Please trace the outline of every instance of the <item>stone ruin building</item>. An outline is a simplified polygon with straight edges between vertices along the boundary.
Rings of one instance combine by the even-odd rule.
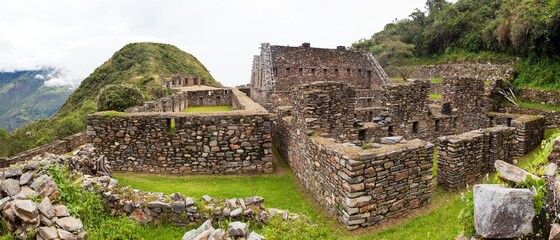
[[[538,116],[497,112],[501,99],[497,91],[502,86],[499,78],[489,85],[484,80],[467,77],[446,78],[436,91],[442,93],[442,101],[432,101],[428,95],[435,90],[428,80],[409,80],[397,83],[391,82],[385,72],[370,53],[350,51],[343,47],[332,49],[312,48],[308,42],[298,47],[273,46],[264,42],[260,55],[255,56],[250,84],[234,88],[215,87],[203,80],[191,76],[175,75],[163,76],[162,86],[172,88],[173,95],[130,108],[124,113],[99,112],[88,116],[87,137],[100,154],[107,156],[107,163],[117,172],[142,172],[188,174],[222,174],[273,173],[272,141],[294,172],[300,182],[326,210],[335,216],[347,228],[351,230],[381,223],[427,205],[431,202],[433,180],[437,178],[437,184],[449,190],[462,189],[493,170],[494,162],[498,160],[512,162],[515,157],[524,155],[539,145],[544,133],[544,117]],[[182,111],[196,106],[224,106],[232,106],[232,112],[191,113]],[[434,155],[437,148],[437,174],[433,175]]]
[[[88,116],[88,135],[96,150],[107,157],[109,165],[117,172],[179,173],[184,174],[229,174],[252,173],[269,173],[273,171],[272,162],[270,118],[268,112],[237,89],[231,88],[192,85],[182,77],[170,84],[175,93],[170,96],[146,103],[142,106],[129,108],[126,113],[113,116],[102,111]],[[183,112],[186,108],[200,106],[225,106],[232,106],[233,111],[223,112],[195,113]]]
[[[493,161],[500,160],[511,162],[515,156],[523,155],[538,146],[543,137],[544,123],[542,116],[519,115],[495,112],[501,100],[496,92],[501,85],[499,79],[487,87],[482,79],[459,77],[445,79],[439,90],[443,96],[443,101],[435,102],[429,99],[431,85],[429,80],[412,80],[396,83],[391,82],[384,71],[369,53],[350,51],[341,46],[334,49],[311,48],[308,42],[299,47],[272,46],[264,42],[261,46],[261,54],[254,57],[252,77],[249,86],[244,86],[244,91],[271,113],[272,137],[281,154],[288,162],[303,186],[314,195],[318,202],[336,217],[350,230],[380,223],[428,204],[431,198],[434,148],[438,149],[437,181],[440,186],[452,190],[462,188],[472,183],[488,172],[492,171]]]

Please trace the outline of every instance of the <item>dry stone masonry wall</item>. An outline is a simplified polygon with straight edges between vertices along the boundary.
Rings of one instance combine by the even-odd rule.
[[[508,162],[512,162],[516,152],[515,128],[499,126],[490,128],[468,132],[462,134],[442,137],[438,138],[438,164],[437,179],[438,185],[448,189],[460,189],[475,182],[485,174],[493,170],[494,161],[499,160]]]
[[[539,103],[543,103],[556,105],[560,105],[560,91],[550,90],[545,90],[526,88],[522,88],[518,89],[518,96],[522,101]]]
[[[203,174],[264,173],[272,172],[270,121],[268,114],[194,115],[180,115],[140,114],[111,117],[106,117],[101,113],[88,116],[88,134],[95,147],[108,158],[109,163],[115,171],[124,172],[141,172]]]
[[[342,83],[324,82],[317,82],[310,84],[301,84],[291,97],[292,103],[295,107],[292,111],[298,120],[297,124],[301,124],[308,131],[317,131],[318,134],[326,134],[326,136],[342,139],[355,139],[356,137],[353,132],[354,128],[355,92],[352,88],[347,85]]]
[[[438,78],[452,78],[463,77],[472,78],[480,80],[497,80],[499,79],[507,81],[511,80],[515,77],[515,73],[512,63],[495,64],[489,63],[455,63],[453,64],[423,65],[417,66],[408,66],[400,69],[396,72],[389,72],[390,76],[400,77],[400,73],[404,73],[407,78],[427,79]]]
[[[454,78],[450,79],[445,79],[443,89],[443,103],[449,103],[456,118],[454,123],[455,133],[459,133],[482,128],[489,127],[490,123],[486,115],[486,101],[484,95],[484,83],[482,80],[478,80],[471,78]]]
[[[58,140],[48,144],[42,145],[36,148],[31,149],[20,153],[11,157],[5,158],[0,158],[0,168],[8,167],[13,164],[30,160],[32,159],[32,157],[46,153],[63,154],[71,151],[79,146],[86,144],[88,140],[86,132],[81,132],[76,134],[69,136],[61,140]]]
[[[124,113],[113,116],[109,113],[96,113],[88,116],[88,131],[89,141],[93,143],[97,150],[108,158],[108,162],[116,172],[137,172],[203,174],[269,173],[273,171],[272,165],[271,148],[270,117],[267,111],[237,89],[209,89],[211,90],[182,91],[167,98],[170,101],[158,100],[166,103],[154,108],[147,106],[134,108],[132,113]],[[235,111],[207,113],[189,113],[177,112],[191,104],[207,106],[227,104],[234,106]]]

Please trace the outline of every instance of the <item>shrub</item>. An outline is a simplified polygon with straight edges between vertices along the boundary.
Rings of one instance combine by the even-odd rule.
[[[144,97],[142,91],[135,86],[127,84],[112,84],[106,86],[102,88],[98,97],[98,111],[106,111],[108,110],[123,111],[129,107],[141,105],[144,101]]]

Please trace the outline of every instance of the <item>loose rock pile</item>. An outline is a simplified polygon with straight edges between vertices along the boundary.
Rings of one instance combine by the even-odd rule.
[[[52,177],[48,176],[46,170],[48,165],[48,161],[43,161],[39,162],[35,161],[26,164],[18,165],[3,169],[0,182],[1,188],[0,196],[1,194],[0,206],[2,210],[2,215],[8,229],[14,232],[18,238],[30,238],[34,232],[37,239],[83,239],[86,235],[81,220],[71,216],[66,206],[59,202],[60,193],[58,188]]]
[[[143,191],[132,189],[128,186],[120,186],[117,179],[111,178],[104,163],[104,157],[96,155],[91,145],[84,145],[70,156],[47,154],[34,157],[31,162],[20,164],[1,170],[0,190],[0,207],[9,230],[13,231],[19,238],[29,238],[32,232],[36,233],[37,239],[83,239],[86,235],[82,222],[78,219],[70,216],[68,208],[59,201],[60,192],[52,177],[47,174],[47,170],[52,164],[67,165],[72,172],[79,175],[78,182],[85,190],[99,194],[104,201],[105,205],[113,215],[127,215],[131,219],[145,224],[150,223],[166,223],[183,226],[189,224],[198,224],[204,220],[207,220],[199,229],[188,232],[183,239],[191,239],[187,236],[196,235],[192,239],[216,239],[241,238],[257,240],[264,238],[256,233],[248,231],[246,222],[253,224],[267,224],[272,217],[278,217],[285,221],[306,218],[297,214],[292,214],[285,210],[271,208],[267,209],[263,206],[264,198],[255,196],[246,198],[216,199],[206,195],[199,200],[184,196],[180,193],[168,194]],[[211,222],[216,222],[221,220],[232,221],[227,230],[213,229]]]
[[[207,220],[197,229],[186,232],[182,238],[182,240],[193,240],[212,239],[216,240],[229,239],[238,239],[240,238],[248,240],[264,240],[265,238],[254,231],[249,233],[248,225],[245,223],[237,221],[228,224],[228,230],[226,231],[220,228],[216,229],[212,226],[212,220]]]

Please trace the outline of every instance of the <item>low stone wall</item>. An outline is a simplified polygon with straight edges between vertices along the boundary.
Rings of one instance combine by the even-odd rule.
[[[560,112],[558,111],[550,111],[539,109],[530,108],[515,106],[509,106],[504,108],[507,113],[518,114],[540,115],[544,116],[545,120],[545,124],[548,126],[560,125]]]
[[[513,119],[512,123],[512,127],[516,127],[517,152],[518,156],[522,156],[528,153],[539,146],[544,138],[545,120],[543,116],[525,115]]]
[[[560,91],[550,90],[545,90],[526,88],[522,88],[518,89],[518,98],[523,101],[528,102],[546,103],[549,104],[560,105]]]
[[[61,140],[54,141],[54,142],[37,147],[20,153],[11,157],[4,158],[0,158],[0,168],[8,167],[13,164],[20,162],[27,161],[33,158],[34,156],[44,154],[44,153],[63,154],[69,152],[82,145],[86,143],[88,139],[85,131],[69,136]]]
[[[406,77],[410,79],[415,78],[421,79],[444,78],[449,78],[464,77],[482,80],[495,80],[500,79],[508,81],[513,79],[515,77],[515,73],[512,63],[497,64],[487,63],[454,63],[450,64],[427,65],[399,67],[397,72],[387,72],[391,76],[400,76],[400,73],[404,73]]]
[[[511,163],[516,152],[515,137],[515,128],[499,126],[485,129],[481,131],[477,130],[457,135],[447,136],[438,138],[438,165],[437,179],[438,185],[448,189],[461,189],[481,178],[485,174],[494,170],[493,165],[496,160],[500,160]]]
[[[165,115],[154,113],[132,114],[110,117],[105,117],[102,112],[88,116],[88,135],[95,148],[108,158],[108,163],[116,172],[145,172],[168,173],[204,174],[269,173],[273,171],[271,153],[270,117],[267,113],[248,113],[243,111],[208,114],[169,113]]]

